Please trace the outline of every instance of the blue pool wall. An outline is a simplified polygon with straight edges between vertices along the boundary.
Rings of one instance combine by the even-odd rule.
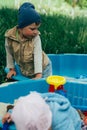
[[[53,71],[53,75],[59,75],[71,77],[75,77],[77,78],[81,76],[82,75],[83,75],[87,76],[87,63],[86,65],[87,58],[87,54],[48,54],[48,55],[52,62]]]
[[[46,80],[44,79],[40,79],[42,80],[28,80],[30,81],[27,80],[23,81],[19,81],[11,83],[6,85],[4,84],[0,86],[0,102],[10,103],[14,103],[14,100],[19,98],[20,96],[24,96],[30,93],[30,91],[36,91],[41,93],[48,92],[49,86],[46,82]]]

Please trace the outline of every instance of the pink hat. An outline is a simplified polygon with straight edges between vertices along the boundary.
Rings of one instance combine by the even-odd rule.
[[[52,119],[52,114],[50,109],[48,105],[40,95],[40,94],[36,92],[33,92],[28,95],[20,98],[19,98],[13,110],[12,115],[12,119],[14,122],[17,128],[17,130],[47,130],[51,127]]]

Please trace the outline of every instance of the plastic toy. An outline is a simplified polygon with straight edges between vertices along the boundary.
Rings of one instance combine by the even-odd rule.
[[[46,80],[49,85],[49,92],[57,92],[65,96],[66,96],[65,91],[63,86],[66,82],[66,80],[63,76],[59,76],[53,75],[55,76],[49,76]]]

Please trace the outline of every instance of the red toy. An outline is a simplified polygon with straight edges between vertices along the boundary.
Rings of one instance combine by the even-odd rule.
[[[63,93],[64,92],[65,92],[63,85],[66,83],[66,79],[62,76],[57,76],[53,75],[55,76],[49,76],[46,80],[49,85],[49,92],[57,92],[61,91],[62,95]]]

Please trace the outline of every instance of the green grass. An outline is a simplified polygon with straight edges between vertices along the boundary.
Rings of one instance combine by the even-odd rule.
[[[55,2],[52,0],[48,0],[42,1],[44,0],[38,0],[38,2],[37,4],[37,0],[32,0],[32,2],[36,7],[39,12],[40,12],[42,20],[42,23],[40,28],[42,44],[43,50],[47,53],[53,53],[57,54],[62,53],[87,53],[87,16],[83,17],[83,12],[82,15],[79,15],[79,9],[77,9],[75,17],[71,17],[70,13],[71,7],[66,4],[65,1],[63,4],[63,0],[55,0]],[[0,7],[1,5],[0,14],[0,83],[4,82],[5,76],[4,69],[6,65],[5,51],[4,44],[4,39],[5,41],[4,35],[5,31],[10,28],[16,25],[17,23],[17,14],[18,10],[17,7],[15,8],[13,0],[5,0],[4,2],[0,1]],[[21,3],[23,3],[23,0],[21,0]],[[70,8],[65,8],[65,7],[69,7]],[[59,7],[61,6],[62,8]],[[3,7],[5,8],[2,8]],[[86,15],[86,12],[85,13]]]

